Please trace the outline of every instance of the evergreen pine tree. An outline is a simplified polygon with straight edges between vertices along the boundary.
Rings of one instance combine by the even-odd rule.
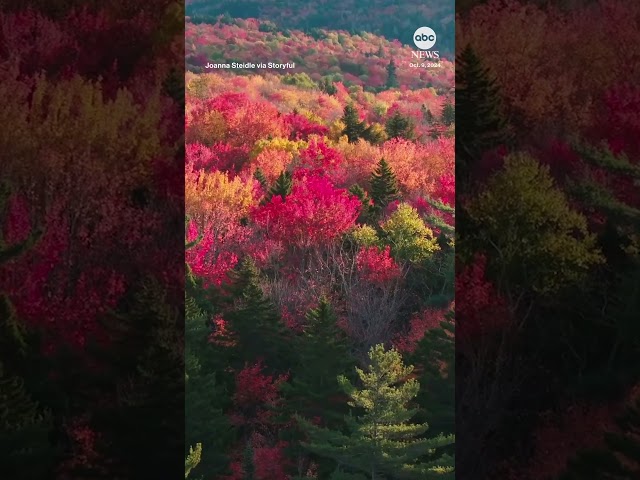
[[[567,470],[558,479],[562,480],[621,479],[637,479],[640,472],[640,398],[638,398],[617,421],[620,433],[609,433],[605,435],[605,448],[581,452],[569,462]]]
[[[41,348],[37,336],[21,322],[8,296],[0,290],[0,376],[0,473],[8,478],[23,479],[44,478],[50,475],[60,452],[52,442],[50,437],[55,428],[53,416],[49,410],[42,407],[35,398],[45,399],[51,403],[47,406],[55,405],[46,378],[46,366],[39,349]],[[26,240],[13,245],[7,244],[0,227],[0,266],[21,256],[34,246],[41,236],[41,232],[34,228]],[[0,183],[0,214],[4,214],[12,191],[7,185]]]
[[[345,106],[343,116],[341,120],[345,126],[343,130],[342,134],[347,136],[349,142],[352,143],[363,137],[366,127],[364,122],[360,121],[358,112],[354,105],[351,103]]]
[[[293,369],[291,382],[282,386],[287,398],[288,407],[308,417],[319,416],[330,424],[331,412],[328,402],[341,392],[337,377],[345,373],[351,366],[353,362],[349,353],[347,341],[344,332],[337,326],[337,318],[329,302],[322,296],[317,307],[309,311],[306,316],[306,324],[302,337],[298,339],[296,348],[298,361]]]
[[[351,398],[349,405],[358,409],[363,414],[347,417],[348,434],[319,427],[306,420],[298,419],[309,436],[309,442],[304,444],[309,450],[321,456],[333,459],[340,465],[342,470],[348,469],[356,473],[366,474],[371,480],[392,479],[421,480],[435,478],[445,479],[454,478],[453,459],[446,454],[433,458],[433,450],[453,443],[453,437],[420,438],[429,427],[425,424],[416,424],[409,422],[417,411],[408,407],[419,391],[419,383],[414,379],[407,380],[414,367],[404,365],[400,354],[395,350],[386,351],[381,344],[371,348],[369,355],[370,363],[366,371],[356,368],[362,387],[358,388],[342,375],[339,380],[344,392]]]
[[[332,473],[328,480],[366,480],[369,478],[363,474],[357,473],[352,473],[346,472],[339,468],[332,472]]]
[[[340,428],[343,424],[343,418],[346,413],[346,407],[341,400],[342,391],[337,378],[352,368],[353,362],[344,332],[337,326],[337,318],[329,302],[323,296],[317,307],[308,312],[306,318],[307,322],[302,335],[296,343],[297,361],[292,370],[292,380],[281,387],[286,399],[282,409],[282,417],[286,421],[296,414],[309,418],[322,418],[322,424],[331,428]],[[295,463],[308,454],[300,442],[304,440],[304,434],[295,423],[291,428],[287,428],[281,432],[281,438],[289,443],[288,454]],[[335,467],[334,463],[320,462],[318,474],[323,478],[330,474]]]
[[[371,196],[374,203],[374,208],[379,212],[391,203],[399,198],[399,191],[397,179],[394,172],[383,157],[377,165],[376,169],[372,174],[370,182],[371,186]]]
[[[17,369],[24,360],[24,356],[29,348],[26,329],[16,316],[12,303],[5,293],[0,291],[0,352],[2,352],[2,360],[9,369]],[[0,266],[11,261],[14,261],[33,247],[41,236],[42,232],[36,231],[28,236],[24,241],[11,245],[5,241],[2,228],[0,228]],[[8,207],[11,191],[10,186],[0,182],[0,213],[4,217],[5,211]]]
[[[456,143],[456,172],[464,183],[468,176],[471,163],[488,150],[511,141],[506,121],[501,112],[501,102],[499,90],[491,76],[488,69],[484,68],[480,59],[469,44],[456,59],[456,102],[459,114],[456,119],[457,126]]]
[[[399,85],[397,75],[397,68],[393,59],[392,58],[386,68],[387,74],[387,78],[386,85],[387,89],[397,88]]]
[[[601,355],[608,357],[606,368],[600,368],[581,376],[581,383],[586,388],[597,390],[611,389],[638,377],[640,370],[638,362],[629,361],[636,353],[640,336],[640,324],[637,320],[637,312],[640,307],[640,261],[634,252],[640,230],[640,211],[632,196],[621,195],[614,189],[618,179],[640,181],[640,167],[623,153],[616,154],[605,144],[593,147],[574,140],[573,149],[588,166],[605,173],[608,179],[607,184],[595,180],[588,174],[581,178],[575,174],[566,184],[568,192],[582,205],[606,219],[606,224],[598,230],[598,247],[606,259],[607,269],[603,270],[590,296],[607,299],[606,322],[614,328],[609,332],[613,335],[606,340],[599,342]],[[602,340],[606,338],[600,328],[601,317],[599,315],[591,321],[593,325],[589,330],[582,328],[583,335],[596,336]]]
[[[259,284],[260,273],[254,262],[249,257],[245,257],[240,263],[236,269],[229,273],[230,280],[228,301],[232,307],[224,314],[224,318],[228,323],[228,334],[221,333],[221,340],[225,342],[225,336],[229,336],[228,343],[233,345],[228,365],[242,368],[247,362],[252,363],[260,359],[265,360],[267,368],[281,372],[285,371],[291,366],[291,350],[288,344],[288,337],[290,332],[284,325],[272,302],[265,296]]]
[[[260,168],[257,168],[254,174],[254,178],[258,181],[264,191],[267,192],[269,188],[267,179],[264,175],[264,174]]]
[[[325,77],[324,76],[319,83],[320,90],[329,95],[334,95],[337,93],[337,89],[333,83],[329,78]]]
[[[389,138],[403,138],[408,140],[412,140],[416,137],[414,132],[415,126],[412,120],[404,116],[397,110],[387,121],[385,127],[386,132]]]
[[[423,366],[418,380],[422,388],[418,394],[417,399],[421,409],[416,418],[422,421],[429,421],[431,431],[453,436],[455,432],[455,325],[453,311],[450,311],[445,320],[438,327],[428,330],[412,356],[414,362]],[[453,444],[445,450],[453,456],[454,450]]]
[[[371,199],[368,194],[363,188],[356,184],[353,184],[349,189],[349,193],[357,197],[360,201],[362,206],[360,212],[357,222],[361,224],[364,224],[372,222],[374,218],[374,214],[373,207],[371,204]]]
[[[455,123],[455,108],[451,101],[447,100],[443,106],[441,116],[442,125],[449,126]]]
[[[267,196],[267,201],[271,199],[273,196],[278,195],[282,197],[286,202],[286,197],[291,193],[293,182],[291,173],[287,171],[282,171],[272,186]]]
[[[193,464],[190,468],[203,475],[218,475],[224,473],[228,460],[222,453],[232,437],[231,427],[223,411],[229,404],[229,396],[217,378],[223,361],[218,348],[209,341],[210,330],[208,318],[196,304],[195,299],[187,297],[185,304],[185,445],[191,445],[195,442],[204,442],[208,447],[206,451],[198,454],[198,465]]]

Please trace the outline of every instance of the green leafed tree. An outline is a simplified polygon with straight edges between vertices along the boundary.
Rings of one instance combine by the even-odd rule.
[[[469,217],[469,227],[476,232],[471,235],[470,241],[477,250],[495,252],[496,261],[492,267],[497,274],[499,287],[515,292],[524,286],[540,293],[551,293],[560,288],[579,282],[592,267],[601,263],[603,259],[596,246],[596,237],[588,231],[586,218],[570,207],[566,196],[555,184],[547,168],[526,153],[506,156],[504,168],[490,179],[482,192],[468,203],[465,210]]]
[[[365,129],[362,136],[366,141],[374,145],[377,145],[385,142],[388,138],[387,131],[386,133],[385,127],[378,123],[373,123],[368,126]]]
[[[327,77],[323,77],[320,82],[319,85],[320,90],[329,95],[334,95],[337,93],[337,89],[331,79]]]
[[[344,473],[339,472],[332,478],[349,478],[345,473],[359,474],[368,479],[374,480],[450,478],[454,476],[453,458],[447,455],[436,455],[435,450],[453,443],[453,437],[441,436],[430,438],[423,437],[429,425],[410,422],[417,411],[409,406],[417,395],[420,387],[416,379],[408,379],[414,367],[404,365],[400,354],[394,349],[387,351],[381,344],[370,348],[367,370],[356,368],[360,386],[356,386],[343,376],[339,377],[340,384],[350,399],[349,405],[357,411],[346,418],[347,433],[317,426],[306,420],[299,419],[310,440],[304,444],[309,450],[320,456],[333,459]]]
[[[428,259],[440,248],[432,230],[426,225],[415,208],[405,203],[400,203],[398,207],[381,226],[382,232],[382,238],[385,243],[391,246],[391,253],[399,262],[410,262],[416,264],[420,263]]]

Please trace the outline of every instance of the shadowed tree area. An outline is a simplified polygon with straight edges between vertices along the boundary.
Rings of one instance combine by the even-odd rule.
[[[612,0],[597,2],[460,1],[457,27],[456,122],[462,127],[456,139],[456,165],[459,226],[456,286],[456,474],[462,479],[632,479],[638,476],[636,411],[640,376],[640,332],[637,321],[639,264],[638,247],[638,131],[637,34],[638,5]],[[573,40],[577,35],[585,41],[578,50]],[[635,47],[623,52],[618,49],[631,42]],[[591,62],[596,50],[602,62]]]
[[[184,212],[183,167],[183,8],[179,3],[161,0],[139,5],[134,2],[83,2],[56,0],[49,2],[3,2],[0,59],[0,164],[0,477],[33,479],[179,477],[182,459],[171,453],[182,449],[184,382],[182,350],[184,262],[182,257]]]

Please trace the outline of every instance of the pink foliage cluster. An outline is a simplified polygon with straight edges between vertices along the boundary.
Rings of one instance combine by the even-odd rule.
[[[61,342],[77,347],[83,347],[87,337],[97,333],[96,317],[114,307],[125,288],[124,276],[111,268],[96,266],[89,272],[84,270],[74,276],[74,268],[65,259],[70,246],[70,238],[68,224],[60,218],[60,208],[50,210],[44,222],[44,234],[33,248],[0,268],[0,290],[6,292],[23,320],[31,326],[46,327],[48,332],[44,347],[51,352]],[[5,240],[10,246],[25,240],[31,233],[31,216],[25,200],[14,196],[10,201],[4,231]],[[76,248],[84,247],[80,242]]]
[[[335,188],[328,178],[317,176],[309,176],[296,179],[291,194],[284,199],[280,196],[275,196],[266,204],[253,210],[253,219],[258,225],[266,230],[270,238],[281,241],[285,244],[301,247],[308,247],[326,244],[334,240],[344,233],[354,225],[360,211],[360,201],[355,197],[350,195],[344,190]]]
[[[457,274],[455,288],[457,308],[456,315],[457,330],[456,334],[461,337],[472,338],[486,334],[502,327],[508,320],[508,312],[505,299],[499,293],[491,282],[486,277],[487,257],[483,254],[477,254],[473,262]]]
[[[235,146],[252,145],[258,140],[270,136],[282,136],[287,131],[282,118],[275,105],[262,101],[254,101],[244,93],[226,92],[204,102],[200,109],[195,111],[193,116],[213,111],[219,112],[225,120],[227,141]]]
[[[269,407],[279,403],[279,386],[288,380],[288,374],[275,377],[263,374],[263,366],[260,361],[252,365],[247,365],[240,371],[236,373],[235,384],[235,392],[233,396],[235,411],[230,415],[234,424],[257,427],[268,424],[275,413]]]
[[[186,145],[186,163],[192,165],[195,170],[205,170],[206,172],[217,170],[233,172],[238,171],[242,165],[242,161],[248,157],[249,151],[249,147],[245,145],[239,146],[234,146],[225,142],[217,142],[210,147],[197,143],[190,143]]]
[[[344,165],[344,156],[337,150],[328,146],[323,139],[313,138],[309,143],[307,147],[300,151],[299,156],[299,164],[295,174],[298,178],[304,175],[313,175],[320,176],[325,175],[330,178],[334,185],[343,183],[345,178],[343,169]]]
[[[203,279],[206,285],[221,285],[226,279],[227,273],[237,265],[238,260],[237,249],[248,237],[248,230],[236,224],[224,234],[219,234],[210,229],[200,232],[192,220],[187,227],[187,242],[193,242],[202,233],[202,237],[196,245],[185,252],[185,260],[195,275]]]
[[[288,137],[292,140],[307,140],[311,134],[312,135],[325,136],[328,132],[328,127],[313,122],[304,116],[296,113],[292,113],[284,116],[284,121],[290,132]]]
[[[414,352],[418,344],[424,337],[427,331],[439,327],[442,321],[446,320],[446,315],[449,309],[427,309],[416,314],[411,318],[407,332],[403,335],[399,336],[394,343],[397,349],[402,352],[410,353]]]
[[[361,277],[374,284],[384,284],[399,279],[402,274],[402,271],[390,254],[390,247],[388,245],[381,249],[375,246],[361,248],[356,257],[356,262],[357,270]]]

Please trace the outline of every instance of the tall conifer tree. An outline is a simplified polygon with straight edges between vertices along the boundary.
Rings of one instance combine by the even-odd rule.
[[[374,204],[374,208],[380,210],[399,198],[399,193],[398,182],[394,172],[384,158],[379,161],[375,171],[372,174],[370,182],[371,186],[371,194]]]
[[[386,351],[381,344],[370,349],[369,356],[370,362],[366,370],[355,368],[362,387],[356,387],[344,376],[339,377],[340,384],[350,399],[349,405],[356,408],[356,414],[346,418],[349,433],[320,427],[300,418],[301,425],[309,433],[309,442],[304,445],[318,455],[335,460],[342,469],[362,474],[371,480],[394,479],[453,479],[453,459],[447,455],[431,458],[430,452],[453,442],[453,437],[438,436],[434,438],[421,438],[428,428],[427,424],[415,424],[410,421],[417,411],[408,406],[418,393],[420,384],[414,379],[407,380],[414,367],[404,365],[400,354],[395,350]],[[344,474],[338,473],[337,478]]]
[[[347,136],[349,142],[354,143],[364,135],[366,128],[364,121],[360,121],[358,112],[354,105],[351,103],[345,106],[343,116],[341,119],[345,126],[342,133]]]
[[[293,184],[291,173],[287,171],[282,171],[273,184],[269,191],[267,200],[271,199],[274,196],[281,196],[286,202],[286,198],[291,192]]]
[[[399,84],[397,76],[397,68],[393,59],[392,58],[386,68],[387,74],[387,78],[386,85],[387,89],[398,88]]]
[[[463,51],[458,55],[456,62],[456,102],[458,114],[456,118],[457,131],[456,136],[456,171],[464,182],[468,175],[472,162],[476,161],[485,152],[500,145],[509,143],[511,137],[509,133],[507,123],[503,114],[500,93],[495,81],[491,76],[488,68],[484,67],[479,57],[471,46],[467,45]]]
[[[397,110],[388,120],[385,127],[387,134],[389,138],[403,138],[408,140],[412,140],[416,137],[414,132],[415,126],[412,120],[404,116]]]
[[[220,340],[232,345],[230,362],[231,366],[242,368],[246,362],[252,363],[261,359],[265,360],[267,366],[281,372],[287,371],[291,364],[291,350],[288,344],[289,331],[284,325],[272,302],[265,296],[260,285],[260,271],[250,257],[245,257],[240,263],[238,267],[230,273],[229,297],[230,307],[223,315],[228,325],[228,332],[220,332]]]

